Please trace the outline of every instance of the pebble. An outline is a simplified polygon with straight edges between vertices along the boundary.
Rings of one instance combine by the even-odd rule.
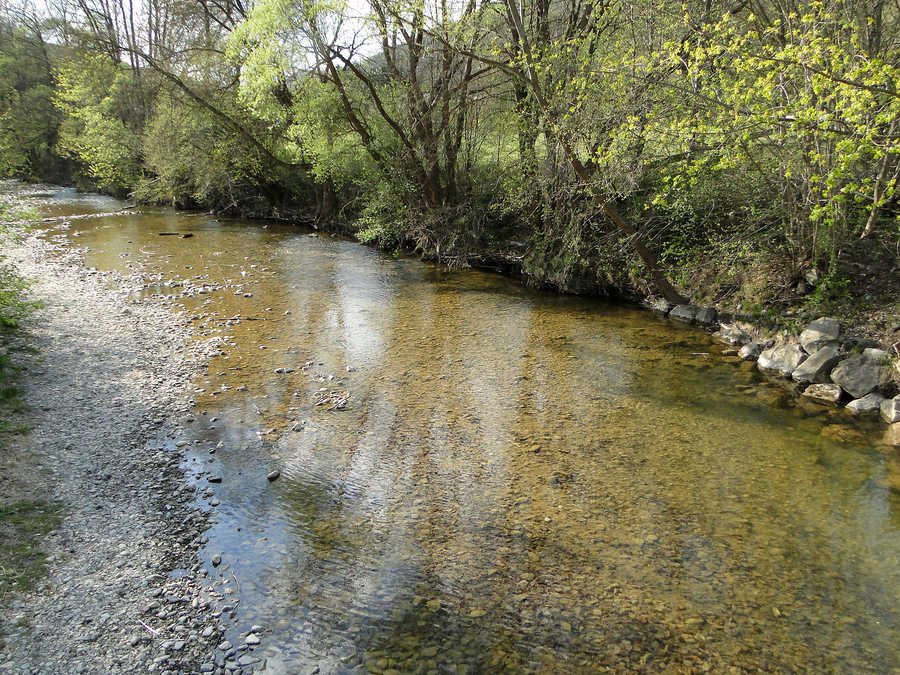
[[[232,649],[232,645],[229,641],[225,640],[218,645],[218,649],[222,651],[227,652]]]
[[[222,560],[221,556],[218,554],[212,556],[211,560],[211,564],[215,567],[217,567],[221,564]]]
[[[251,633],[245,639],[246,643],[251,646],[259,645],[261,641],[258,635]]]
[[[274,470],[267,474],[267,478],[270,482],[274,481],[280,477],[280,471],[276,470]]]

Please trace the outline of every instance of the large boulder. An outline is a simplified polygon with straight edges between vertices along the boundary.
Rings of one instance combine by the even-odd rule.
[[[745,345],[751,342],[752,338],[748,333],[734,326],[726,325],[722,325],[719,331],[713,334],[715,338],[725,343],[732,345]]]
[[[790,377],[793,372],[806,360],[807,356],[803,349],[799,345],[793,344],[785,344],[762,351],[757,362],[758,369],[771,373],[777,374],[783,377]]]
[[[840,324],[838,320],[830,317],[822,317],[810,323],[801,334],[799,340],[801,345],[806,352],[811,354],[830,343],[836,342],[840,333]]]
[[[804,391],[802,395],[820,403],[835,405],[839,402],[843,393],[840,387],[834,384],[812,384]]]
[[[880,409],[881,417],[887,422],[891,424],[900,422],[900,396],[883,400],[880,405]]]
[[[694,305],[686,304],[682,304],[674,307],[669,314],[669,318],[675,319],[689,323],[693,323],[696,318],[698,307]]]
[[[873,392],[861,398],[854,400],[847,404],[846,408],[851,414],[858,415],[871,414],[875,415],[879,414],[881,405],[886,398],[877,392]]]
[[[831,374],[831,380],[842,387],[846,391],[855,398],[860,398],[878,389],[886,388],[891,381],[891,364],[889,355],[884,350],[868,348],[864,350],[862,354],[856,354],[839,363],[833,370]]]
[[[791,374],[792,380],[802,383],[830,383],[829,375],[833,367],[840,359],[839,350],[836,342],[822,347],[813,353],[798,366]]]

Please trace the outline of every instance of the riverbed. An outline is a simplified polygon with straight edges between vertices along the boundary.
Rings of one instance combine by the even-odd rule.
[[[186,454],[184,468],[212,522],[200,556],[229,605],[227,641],[241,647],[252,625],[260,642],[249,651],[268,672],[555,672],[724,670],[890,672],[900,661],[900,454],[879,443],[881,428],[833,409],[798,400],[747,363],[724,355],[708,333],[630,307],[528,290],[512,279],[474,270],[450,270],[303,228],[232,220],[162,209],[127,210],[116,200],[64,191],[42,201],[42,238],[83,249],[87,266],[121,272],[131,301],[164,305],[210,347],[207,371],[192,384],[193,412],[181,419],[164,444]]]

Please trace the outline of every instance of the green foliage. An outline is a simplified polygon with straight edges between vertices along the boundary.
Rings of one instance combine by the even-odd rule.
[[[0,603],[12,591],[29,591],[43,575],[45,555],[40,549],[40,542],[44,535],[58,527],[61,520],[61,512],[59,507],[45,502],[18,502],[0,506]]]
[[[157,100],[154,112],[146,126],[143,137],[143,156],[146,175],[136,186],[135,197],[142,201],[168,203],[186,206],[199,204],[220,209],[229,207],[246,198],[253,186],[258,184],[264,171],[263,161],[255,151],[234,134],[222,134],[219,123],[209,113],[163,92]]]
[[[5,262],[4,256],[0,255],[0,433],[23,431],[22,425],[14,421],[14,415],[24,409],[19,397],[20,389],[17,383],[17,368],[13,355],[24,347],[12,344],[21,342],[22,322],[39,304],[25,298],[26,282],[12,265]],[[18,231],[28,226],[34,217],[34,212],[15,200],[0,194],[0,246],[9,244],[17,235]]]
[[[87,54],[60,64],[57,71],[57,85],[54,102],[65,116],[60,129],[58,148],[61,153],[82,163],[100,188],[116,193],[125,193],[136,184],[142,175],[142,139],[140,126],[132,108],[135,85],[133,73],[120,64],[113,63],[108,56],[100,54]]]
[[[52,154],[60,117],[52,104],[53,83],[45,46],[23,30],[0,23],[0,177],[21,177],[31,179],[39,179],[51,174],[54,161]]]

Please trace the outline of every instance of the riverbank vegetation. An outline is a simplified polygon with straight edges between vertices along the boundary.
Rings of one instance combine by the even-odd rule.
[[[30,349],[23,333],[23,321],[38,304],[26,297],[27,284],[13,265],[9,264],[0,252],[0,434],[21,431],[25,428],[16,420],[23,407],[19,396],[20,390],[17,384],[17,366],[15,357],[23,351]],[[33,213],[0,186],[0,251],[13,240],[33,219]]]
[[[10,4],[0,20],[0,174],[74,182],[138,200],[233,214],[312,222],[388,248],[409,248],[444,261],[516,268],[535,283],[581,292],[690,298],[754,314],[855,312],[889,338],[899,290],[897,180],[900,176],[900,9],[880,0],[721,0],[674,3],[651,0],[613,2],[368,0],[364,3],[283,0],[114,3],[104,0],[54,0],[41,12]]]

